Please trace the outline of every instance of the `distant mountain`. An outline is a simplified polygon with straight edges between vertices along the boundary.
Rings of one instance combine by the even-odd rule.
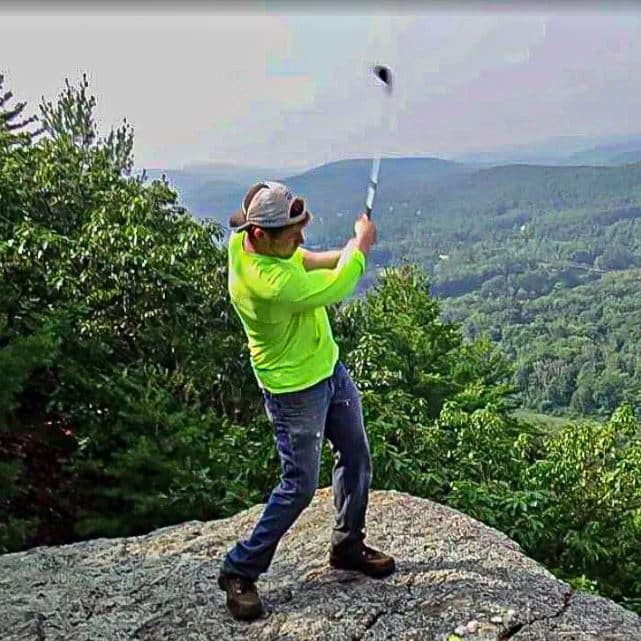
[[[296,168],[260,167],[244,166],[222,163],[202,163],[198,164],[184,165],[183,171],[190,174],[207,176],[210,179],[219,180],[223,180],[245,184],[253,183],[262,180],[277,180],[292,173],[299,173],[305,169],[302,167]]]
[[[323,214],[330,214],[336,211],[341,211],[357,213],[363,208],[367,185],[371,168],[371,159],[356,159],[330,163],[313,169],[302,174],[289,177],[284,180],[296,192],[307,198],[311,210]],[[381,165],[378,195],[405,193],[426,185],[435,185],[447,178],[464,174],[474,169],[461,164],[436,158],[384,158]]]
[[[613,158],[613,164],[624,164],[637,163],[641,162],[641,149],[633,151],[625,152],[618,155]]]
[[[607,145],[597,146],[590,149],[572,154],[567,161],[577,164],[590,164],[613,165],[639,162],[641,159],[641,138],[635,138],[620,143]]]
[[[602,137],[570,136],[553,137],[537,143],[507,147],[487,151],[446,154],[445,157],[462,162],[483,165],[529,164],[564,165],[601,165],[620,164],[637,161],[626,158],[625,153],[637,153],[641,151],[641,136],[635,134]]]
[[[538,165],[520,164],[480,168],[474,165],[433,158],[383,158],[375,212],[382,239],[393,233],[396,242],[404,242],[410,250],[418,236],[431,236],[432,242],[425,237],[420,244],[424,248],[437,248],[432,244],[440,235],[437,230],[452,229],[453,221],[478,237],[490,231],[483,221],[502,226],[516,224],[516,219],[525,221],[536,211],[619,202],[623,204],[641,186],[641,164],[622,165],[618,167]],[[309,243],[330,245],[349,235],[354,217],[363,209],[371,159],[355,159],[330,163],[281,179],[295,192],[305,197],[315,220],[308,233]],[[210,178],[207,172],[185,170],[166,172],[170,182],[180,193],[181,201],[195,217],[212,217],[227,226],[229,214],[238,208],[250,181],[240,182]],[[514,212],[507,217],[500,214],[504,211]],[[417,225],[422,220],[430,223]]]
[[[149,180],[160,179],[164,173],[169,183],[180,192],[182,204],[199,218],[214,218],[220,221],[226,221],[229,213],[237,210],[246,191],[251,184],[263,180],[281,180],[283,176],[288,175],[293,169],[252,167],[221,163],[188,164],[181,169],[164,169],[158,168],[144,169]],[[143,171],[139,169],[135,173]]]
[[[517,208],[538,211],[580,206],[596,206],[602,203],[624,200],[637,192],[641,181],[641,164],[611,167],[587,166],[544,166],[521,164],[486,168],[470,172],[444,187],[440,186],[430,192],[434,203],[431,208],[444,214],[481,214],[488,211]]]
[[[400,159],[382,165],[380,186],[375,208],[375,218],[379,227],[379,248],[390,249],[397,257],[412,255],[428,266],[440,252],[448,252],[458,239],[477,240],[501,230],[519,226],[543,212],[580,207],[625,207],[635,198],[641,184],[641,164],[626,165],[615,167],[591,167],[511,165],[479,169],[475,167],[434,159],[423,159],[415,164],[409,159]],[[365,161],[353,161],[354,164],[326,166],[288,180],[295,190],[309,197],[311,211],[319,214],[318,224],[311,226],[308,236],[319,244],[328,245],[338,242],[349,234],[353,215],[362,209],[368,167]]]
[[[328,229],[323,223],[333,221],[344,213],[352,217],[363,210],[366,190],[372,159],[355,159],[333,162],[301,173],[277,178],[287,184],[294,192],[303,196],[318,222],[310,236],[313,242],[319,242],[343,233],[341,226],[330,225]],[[165,172],[170,183],[179,191],[182,203],[198,218],[211,217],[226,225],[229,214],[237,209],[248,186],[254,180],[238,181],[215,179],[208,173],[184,169]],[[383,158],[379,182],[379,197],[383,198],[385,194],[407,194],[422,190],[427,186],[439,184],[446,179],[465,174],[475,169],[458,163],[435,158]]]
[[[174,176],[190,177],[195,180],[222,181],[244,185],[263,180],[278,180],[284,176],[302,172],[305,168],[301,167],[297,169],[272,167],[260,167],[237,165],[230,163],[195,163],[186,165],[179,169],[148,168],[144,170],[151,179],[160,178],[163,173]]]

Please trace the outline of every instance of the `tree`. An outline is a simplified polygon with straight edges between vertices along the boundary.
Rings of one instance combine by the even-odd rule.
[[[259,408],[256,390],[237,385],[237,380],[250,378],[238,324],[225,299],[226,259],[220,226],[212,222],[197,223],[177,203],[177,195],[165,181],[147,183],[143,177],[130,177],[132,132],[126,124],[100,139],[93,118],[94,103],[84,78],[77,88],[67,83],[58,101],[41,105],[44,135],[34,143],[25,137],[2,148],[0,183],[3,222],[0,261],[3,266],[0,343],[3,430],[2,434],[3,478],[18,490],[4,501],[2,510],[37,527],[35,541],[50,543],[80,535],[138,532],[185,514],[195,507],[211,516],[227,505],[244,504],[245,496],[260,497],[256,481],[240,498],[221,472],[222,460],[215,466],[208,455],[213,447],[221,457],[230,447],[229,431]],[[235,439],[247,456],[265,443],[252,442],[258,425]],[[253,469],[237,456],[239,479],[271,475],[273,470]],[[33,530],[14,528],[0,543],[12,547],[22,544]],[[185,491],[198,477],[209,490],[209,498]],[[206,462],[211,472],[202,478]]]

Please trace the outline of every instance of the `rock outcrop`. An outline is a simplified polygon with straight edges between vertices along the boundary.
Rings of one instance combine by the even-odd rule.
[[[4,641],[160,641],[293,640],[326,641],[445,641],[459,638],[470,641],[606,640],[641,641],[641,618],[610,601],[574,591],[530,558],[508,537],[450,508],[397,492],[372,492],[368,514],[368,543],[396,555],[398,572],[379,582],[351,572],[330,569],[326,562],[333,507],[328,489],[322,489],[282,542],[270,570],[257,584],[267,610],[262,618],[250,624],[234,621],[224,607],[224,594],[217,588],[216,578],[221,557],[236,539],[247,535],[261,512],[260,505],[228,519],[211,522],[189,522],[128,539],[101,539],[53,548],[43,547],[0,557],[0,638]]]

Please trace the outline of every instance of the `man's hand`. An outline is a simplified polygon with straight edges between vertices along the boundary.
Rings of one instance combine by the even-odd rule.
[[[365,254],[367,254],[371,246],[375,244],[377,235],[375,223],[370,220],[364,212],[356,221],[354,225],[354,230],[356,235],[355,242],[355,246]]]
[[[359,249],[365,256],[369,251],[370,247],[376,242],[376,226],[364,213],[356,220],[354,225],[355,237],[350,239],[342,250],[337,266],[340,269],[350,255],[353,249]]]

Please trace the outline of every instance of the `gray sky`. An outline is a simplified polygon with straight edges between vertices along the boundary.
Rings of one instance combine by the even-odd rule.
[[[641,132],[641,8],[622,4],[617,11],[600,10],[598,5],[569,5],[554,14],[523,5],[516,13],[482,4],[462,4],[456,12],[437,5],[408,5],[394,15],[386,15],[384,4],[368,15],[350,15],[348,2],[334,15],[317,11],[294,16],[294,4],[275,14],[247,4],[237,16],[221,9],[206,14],[204,5],[193,5],[182,14],[177,10],[126,9],[75,15],[83,9],[81,3],[49,15],[32,9],[26,16],[0,8],[0,72],[5,72],[5,87],[35,107],[42,96],[53,98],[62,90],[66,76],[75,83],[86,70],[97,102],[96,116],[103,134],[126,117],[134,126],[137,167],[179,167],[189,163],[217,161],[266,166],[298,167],[371,154],[430,155],[489,149],[565,135],[609,135]],[[391,65],[396,75],[395,95],[389,101],[368,70],[379,61]],[[365,12],[367,4],[353,4],[354,12]]]

